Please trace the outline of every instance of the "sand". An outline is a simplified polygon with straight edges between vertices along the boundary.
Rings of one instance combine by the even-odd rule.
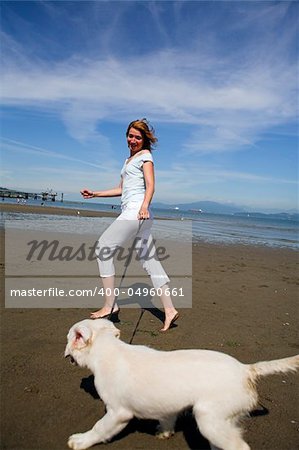
[[[161,326],[162,311],[145,311],[134,339],[134,344],[146,344],[158,349],[203,348],[226,352],[246,363],[290,356],[298,353],[298,253],[294,251],[247,246],[230,246],[199,244],[193,246],[193,308],[180,310],[180,318],[175,327],[165,334],[157,332]],[[89,371],[72,366],[63,357],[67,331],[73,323],[87,317],[91,311],[87,309],[4,309],[4,287],[2,282],[1,291],[2,309],[1,330],[1,448],[13,450],[65,450],[68,436],[72,433],[86,431],[104,414],[104,406],[92,388],[92,378]],[[298,391],[298,374],[272,376],[260,381],[258,387],[262,408],[244,420],[245,438],[253,450],[293,450],[298,448],[299,436]],[[208,444],[198,431],[190,413],[178,419],[176,435],[164,442],[154,438],[156,422],[135,420],[120,434],[106,448],[135,450],[140,449],[209,449]],[[139,311],[135,309],[123,309],[120,316],[121,322],[117,325],[121,330],[123,340],[129,341],[139,316]],[[1,263],[2,281],[4,276],[4,241],[1,233]],[[36,212],[36,208],[21,206],[23,212]],[[60,208],[51,208],[50,214],[61,213]],[[43,214],[49,208],[42,207]],[[9,205],[16,208],[20,205]]]
[[[77,216],[79,211],[80,215],[84,217],[110,217],[117,216],[118,213],[115,211],[108,212],[110,211],[90,211],[83,209],[72,209],[63,207],[49,206],[40,206],[36,205],[32,206],[24,204],[18,204],[0,203],[0,211],[12,213],[39,214],[64,215],[72,216]]]

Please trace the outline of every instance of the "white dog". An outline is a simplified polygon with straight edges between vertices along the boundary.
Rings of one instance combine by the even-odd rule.
[[[212,449],[235,450],[248,450],[249,446],[243,439],[238,423],[241,416],[251,411],[257,404],[257,393],[254,385],[259,377],[280,372],[295,371],[299,364],[299,356],[247,365],[241,363],[232,357],[219,352],[204,350],[191,350],[159,351],[143,346],[130,345],[119,340],[120,331],[108,320],[84,320],[74,325],[68,333],[65,357],[69,357],[80,366],[89,368],[94,374],[95,386],[107,409],[106,415],[87,432],[70,436],[68,446],[74,450],[85,449],[97,443],[108,441],[122,430],[133,417],[159,420],[161,429],[160,437],[169,437],[173,434],[177,415],[191,406],[200,431],[209,441]]]

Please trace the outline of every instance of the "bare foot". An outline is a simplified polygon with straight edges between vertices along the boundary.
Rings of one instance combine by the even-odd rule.
[[[101,309],[91,313],[90,318],[93,319],[105,318],[109,316],[111,313],[111,307],[103,307]],[[113,314],[115,314],[119,312],[119,308],[116,304],[113,309],[112,315]]]
[[[165,317],[164,327],[159,331],[164,332],[168,330],[169,330],[174,323],[179,317],[179,314],[175,309],[174,312],[170,314],[167,314]]]

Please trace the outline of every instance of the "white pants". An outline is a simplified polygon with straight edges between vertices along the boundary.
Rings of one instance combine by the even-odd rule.
[[[115,275],[115,269],[113,261],[113,257],[120,254],[123,244],[129,240],[133,240],[133,246],[143,267],[151,278],[152,284],[156,290],[170,281],[160,262],[156,257],[156,251],[151,233],[151,228],[153,220],[152,218],[142,221],[137,219],[137,215],[141,205],[139,201],[135,203],[132,202],[122,208],[122,213],[117,218],[105,231],[101,236],[98,241],[96,252],[100,275],[102,277],[109,277]],[[124,249],[124,253],[128,255],[128,249]]]

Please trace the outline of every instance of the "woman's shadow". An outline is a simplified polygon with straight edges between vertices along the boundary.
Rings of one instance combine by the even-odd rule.
[[[121,292],[126,290],[128,293],[132,293],[132,295],[118,301],[119,307],[122,308],[122,306],[129,308],[138,308],[142,311],[147,311],[164,324],[165,315],[163,311],[162,311],[154,305],[153,300],[154,297],[149,293],[153,288],[149,284],[143,283],[134,283],[134,284],[120,288]],[[121,322],[117,317],[113,318],[112,316],[111,320],[115,323]],[[170,327],[178,327],[175,323]]]

